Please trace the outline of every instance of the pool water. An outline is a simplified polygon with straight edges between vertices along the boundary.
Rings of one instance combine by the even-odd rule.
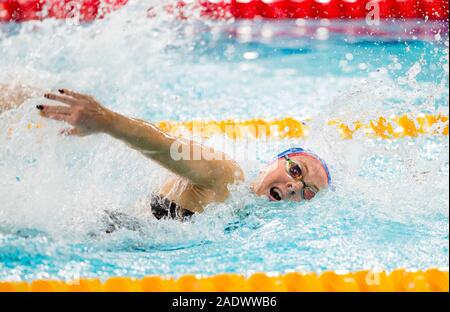
[[[108,107],[122,113],[149,121],[239,118],[282,118],[288,116],[310,120],[311,134],[305,139],[259,142],[257,157],[248,160],[244,156],[248,141],[232,142],[221,137],[210,138],[206,143],[219,148],[233,146],[236,158],[250,180],[257,175],[259,167],[284,148],[301,145],[314,150],[329,162],[335,186],[310,203],[270,203],[249,193],[248,184],[233,186],[233,195],[224,204],[213,204],[202,214],[185,223],[169,220],[157,221],[150,216],[146,204],[149,194],[158,190],[169,173],[119,142],[101,134],[81,139],[57,136],[60,123],[41,119],[34,108],[43,99],[32,99],[19,108],[0,115],[0,280],[32,280],[38,278],[68,279],[90,277],[199,274],[306,271],[414,268],[449,265],[449,136],[423,136],[398,140],[373,140],[357,134],[352,140],[342,140],[335,129],[326,125],[328,119],[338,117],[348,122],[404,113],[449,113],[448,24],[407,22],[385,25],[373,36],[361,22],[256,22],[179,21],[156,7],[157,16],[149,19],[146,8],[158,1],[132,1],[127,6],[103,19],[87,25],[51,20],[13,25],[0,25],[0,83],[22,83],[47,90],[65,87],[92,94]],[[144,225],[142,232],[122,230],[109,234],[101,232],[104,209],[118,210],[139,218]],[[354,35],[361,28],[366,35]]]

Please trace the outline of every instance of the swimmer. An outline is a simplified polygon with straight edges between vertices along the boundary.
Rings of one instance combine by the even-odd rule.
[[[60,131],[66,135],[81,137],[101,133],[107,134],[124,143],[174,173],[175,177],[168,179],[159,192],[153,196],[150,207],[154,216],[159,219],[163,218],[184,219],[196,213],[201,213],[207,204],[225,201],[230,195],[230,185],[245,181],[244,173],[238,164],[223,153],[190,140],[177,138],[163,131],[151,123],[119,114],[103,106],[91,96],[60,88],[57,93],[47,93],[43,96],[50,102],[37,105],[41,116],[70,124],[73,127]],[[257,179],[251,183],[251,189],[256,195],[265,197],[271,201],[295,201],[312,200],[316,194],[330,185],[330,173],[324,161],[312,152],[299,148],[293,148],[279,154],[267,165],[263,167]],[[179,149],[190,150],[191,156],[195,153],[208,153],[209,157],[200,160],[188,159],[174,159],[171,155],[171,147],[175,144]],[[11,108],[19,104],[6,104],[5,100],[0,100],[0,106]],[[24,99],[23,90],[17,94],[20,101]]]

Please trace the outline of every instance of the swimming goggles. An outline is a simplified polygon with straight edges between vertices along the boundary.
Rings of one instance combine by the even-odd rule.
[[[285,169],[287,174],[293,179],[298,182],[301,182],[303,186],[301,190],[301,195],[302,199],[306,200],[310,200],[314,198],[319,191],[318,189],[313,186],[306,184],[303,179],[303,170],[301,164],[298,163],[292,160],[286,155],[286,156],[282,157],[286,160],[286,164]]]
[[[309,150],[308,150],[298,147],[294,148],[291,148],[284,151],[276,156],[275,159],[285,158],[285,156],[290,156],[291,154],[302,153],[309,155],[320,161],[321,164],[327,176],[327,180],[329,187],[331,184],[331,177],[330,172],[327,165],[323,159],[322,159],[316,154]]]

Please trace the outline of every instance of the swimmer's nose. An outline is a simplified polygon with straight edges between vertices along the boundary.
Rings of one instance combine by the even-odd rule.
[[[286,194],[289,199],[296,200],[300,200],[301,198],[300,194],[301,188],[302,188],[301,183],[297,183],[289,182],[286,185]]]

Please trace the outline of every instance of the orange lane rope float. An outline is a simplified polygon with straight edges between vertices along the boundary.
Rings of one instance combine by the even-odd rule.
[[[157,122],[156,125],[163,130],[176,136],[180,136],[192,134],[197,135],[203,138],[208,138],[217,135],[224,135],[231,139],[256,138],[285,139],[306,138],[313,128],[308,124],[309,119],[305,119],[301,120],[290,117],[280,119],[266,120],[257,118],[245,120],[235,120],[231,119],[218,121],[187,121],[181,122],[165,121]],[[349,123],[336,118],[328,120],[327,125],[336,128],[342,139],[352,139],[357,133],[361,133],[368,138],[391,139],[396,139],[408,137],[416,137],[424,135],[441,136],[449,136],[449,116],[438,114],[418,114],[416,117],[405,114],[401,115],[393,115],[389,117],[380,117],[366,121],[359,120]],[[26,126],[27,129],[42,128],[43,126],[41,122],[29,123]],[[10,138],[13,134],[14,128],[8,128],[7,133]]]
[[[197,121],[175,122],[160,122],[156,125],[163,130],[175,135],[180,135],[193,133],[199,135],[204,138],[208,138],[215,135],[224,135],[232,139],[241,139],[246,137],[255,138],[271,138],[275,139],[294,138],[303,138],[308,135],[310,128],[306,123],[306,120],[301,121],[287,116],[286,118],[274,120],[255,119],[241,120],[235,120],[231,119],[219,121]]]
[[[161,122],[157,124],[162,130],[169,132],[175,135],[181,135],[185,133],[196,133],[206,138],[215,135],[225,135],[232,139],[237,139],[245,137],[279,139],[306,138],[312,128],[307,124],[308,120],[300,120],[290,117],[285,118],[274,120],[252,119],[240,121],[236,120],[208,121],[166,122]],[[388,118],[381,116],[376,119],[369,120],[368,122],[356,121],[350,125],[339,119],[332,119],[328,121],[327,125],[336,127],[338,131],[343,139],[351,139],[357,131],[363,131],[366,137],[372,138],[391,139],[396,139],[406,137],[416,137],[420,135],[435,135],[448,136],[449,130],[449,117],[443,115],[423,114],[413,117],[404,114],[397,116],[394,115]]]
[[[103,281],[93,278],[85,278],[68,282],[53,280],[35,280],[31,282],[0,282],[0,292],[26,292],[30,291],[43,292],[83,292],[124,291],[135,292],[198,291],[205,292],[228,291],[251,292],[255,291],[328,292],[338,291],[359,292],[392,292],[396,291],[449,292],[449,275],[448,268],[431,268],[426,270],[410,271],[403,269],[397,269],[391,272],[366,270],[354,272],[328,271],[321,274],[309,273],[299,273],[293,272],[279,275],[277,274],[255,273],[247,277],[240,274],[220,274],[212,276],[184,275],[176,279],[157,276],[150,276],[139,279],[127,277],[113,277]]]
[[[353,138],[354,133],[360,130],[364,132],[367,137],[386,139],[394,139],[406,137],[416,137],[420,135],[437,135],[448,136],[449,132],[449,117],[439,114],[435,115],[431,114],[420,114],[415,117],[411,117],[405,114],[399,116],[393,115],[388,118],[381,116],[366,123],[360,121],[356,121],[351,125],[345,123],[338,119],[333,119],[328,122],[328,125],[332,126],[336,126],[343,139],[349,139]]]

